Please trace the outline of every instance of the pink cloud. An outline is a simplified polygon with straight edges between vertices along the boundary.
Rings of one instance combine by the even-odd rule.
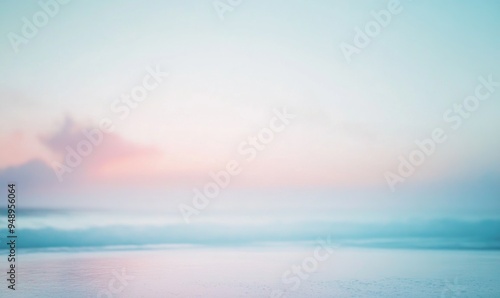
[[[138,144],[125,139],[117,134],[104,132],[100,131],[96,137],[100,141],[93,145],[83,131],[99,131],[94,127],[87,127],[77,123],[68,116],[59,130],[52,135],[40,138],[41,142],[51,150],[59,158],[59,162],[63,163],[67,157],[70,151],[68,147],[76,151],[79,143],[83,141],[92,144],[92,152],[87,156],[82,156],[82,161],[74,170],[79,172],[79,176],[85,182],[98,182],[104,179],[114,181],[126,178],[137,178],[156,174],[160,170],[158,166],[159,162],[164,158],[162,151],[155,147]],[[65,175],[71,175],[74,173],[69,173]]]

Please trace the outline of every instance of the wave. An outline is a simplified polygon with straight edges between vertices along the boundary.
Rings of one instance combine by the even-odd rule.
[[[329,238],[337,245],[357,247],[439,249],[500,249],[500,220],[489,219],[485,220],[445,219],[421,219],[382,221],[373,221],[290,218],[286,219],[258,218],[237,221],[232,217],[218,217],[217,221],[206,221],[187,224],[167,216],[148,216],[142,217],[110,213],[51,211],[38,211],[20,212],[18,219],[20,225],[16,232],[18,236],[18,248],[23,249],[58,248],[83,249],[87,248],[124,247],[135,248],[168,245],[190,245],[225,246],[287,244],[292,243],[313,243],[319,239]],[[4,241],[7,235],[6,220],[1,220],[0,233]]]

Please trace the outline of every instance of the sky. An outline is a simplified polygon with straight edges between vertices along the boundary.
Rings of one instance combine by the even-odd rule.
[[[346,59],[340,44],[354,42],[356,31],[375,19],[372,13],[387,9],[390,1],[244,1],[221,14],[213,1],[128,1],[72,1],[57,5],[58,11],[26,42],[13,47],[11,34],[22,35],[24,17],[30,20],[43,9],[37,1],[1,1],[0,10],[0,181],[15,181],[23,195],[21,205],[27,208],[134,210],[160,211],[179,216],[178,205],[191,203],[195,191],[213,181],[209,173],[224,170],[232,159],[239,163],[241,170],[199,216],[214,216],[220,212],[256,214],[262,216],[302,216],[310,219],[350,214],[362,217],[401,218],[434,214],[484,218],[498,217],[500,187],[499,93],[493,91],[455,130],[443,114],[474,93],[485,77],[500,82],[498,1],[439,1],[400,1],[401,11],[359,52]],[[385,175],[389,171],[397,174],[400,156],[408,158],[418,140],[430,138],[435,129],[442,129],[448,138],[392,192]],[[64,164],[68,146],[75,149],[88,131],[99,129],[104,118],[112,122],[113,133],[102,132],[102,141],[60,182],[54,164]],[[251,161],[239,152],[239,146],[269,126],[277,111],[294,116]],[[124,113],[125,105],[119,101],[145,82],[155,85],[142,100]],[[156,81],[151,73],[166,73]]]

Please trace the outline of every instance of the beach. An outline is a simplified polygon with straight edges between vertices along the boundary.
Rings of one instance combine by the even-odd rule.
[[[293,283],[282,283],[283,275],[295,264],[299,264],[312,253],[314,246],[297,244],[286,246],[204,247],[200,246],[178,247],[142,247],[84,251],[59,249],[55,251],[42,250],[20,253],[17,286],[15,293],[9,293],[9,297],[312,297],[500,297],[500,253],[496,251],[373,249],[361,249],[337,247],[328,260],[320,263],[315,271],[307,274],[307,278],[301,279],[298,287]]]

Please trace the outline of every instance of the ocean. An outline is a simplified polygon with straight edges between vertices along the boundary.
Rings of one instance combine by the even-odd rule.
[[[492,219],[436,218],[384,221],[345,219],[282,217],[277,219],[252,216],[216,216],[187,224],[174,215],[128,213],[97,211],[34,210],[19,210],[17,219],[16,272],[15,290],[9,290],[7,252],[3,245],[0,254],[0,267],[4,273],[0,297],[217,297],[479,297],[500,297],[500,247],[497,235],[500,225],[498,221]],[[7,231],[1,228],[2,242],[6,240]],[[2,218],[1,227],[8,225]]]

